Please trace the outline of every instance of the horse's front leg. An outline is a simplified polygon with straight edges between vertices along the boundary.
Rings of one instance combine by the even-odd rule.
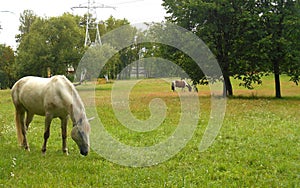
[[[47,113],[46,112],[45,123],[45,128],[44,137],[44,141],[42,149],[42,153],[45,154],[46,150],[47,141],[50,135],[50,126],[53,118],[52,115],[51,115]]]
[[[60,118],[61,120],[62,137],[62,149],[65,154],[66,152],[66,155],[68,155],[67,142],[67,130],[68,116],[64,118]]]

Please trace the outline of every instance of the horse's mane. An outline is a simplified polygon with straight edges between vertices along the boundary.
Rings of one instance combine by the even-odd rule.
[[[67,85],[64,85],[69,88],[71,92],[72,96],[72,101],[73,99],[72,105],[72,109],[71,109],[73,112],[75,114],[72,114],[72,111],[70,114],[74,116],[85,115],[85,108],[80,96],[78,92],[73,83],[70,82],[66,77],[62,75],[60,75],[53,77],[54,81],[56,80],[54,79],[59,79],[63,80],[63,83]],[[74,117],[71,117],[73,121],[75,121]]]

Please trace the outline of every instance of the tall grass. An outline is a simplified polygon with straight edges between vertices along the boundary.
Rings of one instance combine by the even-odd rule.
[[[199,95],[201,112],[198,126],[191,140],[183,150],[167,161],[155,166],[140,168],[126,167],[110,162],[93,151],[86,157],[80,156],[79,151],[74,141],[68,136],[69,156],[65,156],[61,150],[60,122],[56,119],[51,126],[51,135],[48,142],[48,150],[45,156],[40,155],[43,140],[44,118],[36,116],[29,129],[28,138],[31,151],[27,152],[19,148],[17,144],[14,122],[14,109],[10,97],[10,90],[0,91],[0,187],[68,187],[204,187],[300,187],[300,167],[299,163],[300,155],[300,128],[299,124],[300,120],[299,112],[300,104],[300,89],[289,84],[287,80],[283,80],[283,94],[290,96],[279,100],[272,98],[273,94],[272,88],[264,85],[250,92],[238,87],[238,83],[234,82],[234,86],[238,97],[228,99],[226,114],[223,125],[213,145],[207,150],[200,153],[198,147],[209,119],[210,109],[210,99],[207,88],[200,86]],[[134,115],[141,119],[147,119],[150,115],[148,104],[151,99],[158,97],[165,101],[168,106],[167,117],[162,126],[155,130],[148,133],[139,133],[132,131],[121,125],[114,116],[111,105],[111,90],[112,84],[100,85],[96,88],[96,101],[98,113],[108,132],[121,142],[135,146],[148,146],[159,142],[167,138],[176,128],[178,120],[178,95],[170,91],[170,87],[167,83],[154,80],[145,80],[134,88],[130,96],[130,107]],[[250,93],[256,91],[255,97]]]

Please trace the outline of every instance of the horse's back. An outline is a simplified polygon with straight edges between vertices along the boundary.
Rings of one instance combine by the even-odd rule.
[[[185,82],[181,80],[179,81],[180,80],[176,80],[175,83],[176,87],[185,87]]]
[[[15,106],[20,105],[24,107],[28,111],[35,114],[41,115],[45,115],[48,106],[50,105],[55,106],[60,105],[61,101],[62,93],[64,93],[66,89],[66,85],[70,85],[67,79],[63,76],[56,76],[49,78],[45,78],[30,76],[23,78],[16,82],[12,89],[12,95]]]

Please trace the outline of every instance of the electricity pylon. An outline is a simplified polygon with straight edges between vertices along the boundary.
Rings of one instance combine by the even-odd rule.
[[[93,14],[96,14],[96,10],[100,8],[109,8],[116,9],[116,7],[102,4],[97,4],[94,0],[91,4],[90,0],[88,0],[87,5],[83,5],[81,4],[78,6],[73,7],[70,9],[87,9],[86,29],[85,37],[85,41],[84,46],[92,45],[102,45],[100,34],[97,21],[95,22],[97,23],[92,23],[94,22],[92,18],[93,18]],[[96,34],[95,41],[96,42],[92,43],[89,33],[89,30],[92,29],[91,25],[95,25],[96,27]]]

